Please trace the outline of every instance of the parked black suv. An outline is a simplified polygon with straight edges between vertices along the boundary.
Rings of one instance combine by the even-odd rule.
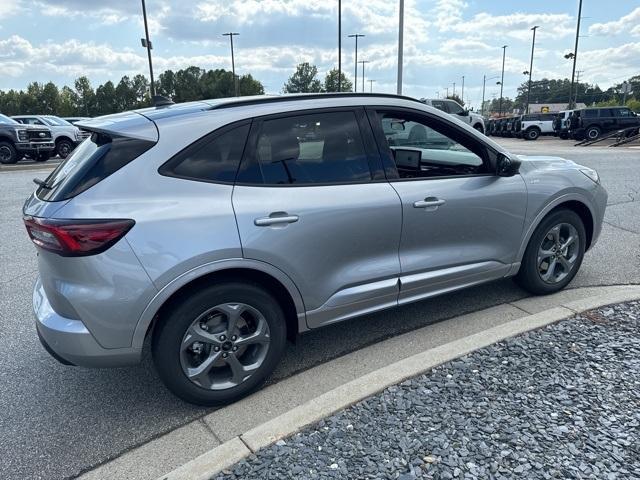
[[[4,115],[0,114],[0,163],[7,164],[13,164],[27,155],[37,161],[46,161],[52,154],[55,148],[51,132],[47,127],[38,127],[27,125],[23,125]]]
[[[575,110],[570,118],[570,134],[575,139],[583,139],[594,140],[604,133],[620,130],[631,127],[640,127],[640,117],[627,107],[601,107],[597,108],[590,108]]]

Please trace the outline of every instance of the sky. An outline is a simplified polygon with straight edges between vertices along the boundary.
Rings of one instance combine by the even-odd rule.
[[[458,96],[465,76],[465,100],[473,106],[481,103],[483,75],[487,77],[486,99],[499,95],[498,77],[501,73],[503,45],[507,45],[505,66],[504,97],[513,97],[529,68],[533,25],[538,25],[532,79],[571,77],[572,62],[563,57],[574,48],[578,0],[405,0],[404,95],[433,98],[453,92],[453,82]],[[278,93],[299,62],[316,63],[321,77],[338,64],[337,0],[146,0],[153,47],[154,74],[194,65],[204,68],[231,68],[229,42],[221,33],[232,31],[241,34],[234,38],[236,73],[249,73],[262,82],[267,93]],[[108,80],[117,81],[124,75],[149,74],[146,53],[139,41],[144,36],[141,3],[137,0],[0,0],[0,89],[23,89],[32,81],[72,85],[75,78],[86,74],[95,86]],[[640,0],[584,0],[577,67],[581,79],[606,88],[640,72]],[[398,18],[398,0],[342,0],[342,63],[344,72],[354,80],[354,41],[346,35],[360,32],[358,60],[366,60],[365,79],[374,79],[373,91],[396,93]],[[362,89],[359,65],[358,91]],[[372,85],[367,81],[365,87],[368,92]]]

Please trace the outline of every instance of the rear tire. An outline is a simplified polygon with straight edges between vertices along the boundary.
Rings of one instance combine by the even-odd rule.
[[[574,211],[562,209],[554,212],[547,216],[538,226],[531,237],[522,260],[521,266],[515,280],[522,288],[536,295],[552,294],[566,287],[575,276],[581,265],[584,255],[586,243],[586,233],[584,225],[580,217]],[[565,250],[557,248],[558,244],[563,245],[568,242],[570,236],[575,236],[574,243],[570,243]],[[560,225],[557,238],[551,231]],[[566,256],[562,255],[566,250]],[[556,252],[559,252],[555,260]]]
[[[5,164],[15,164],[19,160],[19,156],[17,151],[11,143],[7,142],[0,142],[0,163]]]
[[[596,140],[601,135],[601,131],[599,127],[595,126],[591,126],[586,130],[585,135],[587,140]]]
[[[199,405],[208,406],[230,403],[247,395],[259,387],[278,364],[286,346],[286,324],[283,312],[277,301],[268,293],[257,285],[237,282],[230,282],[208,286],[175,303],[160,319],[152,337],[152,355],[159,375],[165,384],[175,395],[188,402]],[[246,342],[253,335],[261,341]],[[250,331],[255,323],[255,332]]]
[[[540,131],[536,128],[531,128],[525,132],[524,139],[533,141],[537,140],[540,135]]]

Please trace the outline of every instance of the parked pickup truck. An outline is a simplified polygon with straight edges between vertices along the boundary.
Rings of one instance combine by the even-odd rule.
[[[56,149],[56,153],[63,159],[67,157],[75,148],[79,144],[90,135],[88,132],[83,132],[77,127],[59,117],[51,115],[20,115],[11,117],[20,123],[28,125],[45,126],[51,130]]]
[[[460,117],[463,122],[467,123],[475,129],[482,133],[485,133],[485,127],[484,118],[480,115],[466,109],[455,101],[450,99],[432,99],[422,98],[420,101],[452,115],[456,115]]]
[[[51,156],[55,149],[51,131],[46,127],[40,127],[25,125],[19,123],[4,115],[0,114],[0,163],[5,164],[14,164],[25,156],[28,156],[37,161],[45,161]]]

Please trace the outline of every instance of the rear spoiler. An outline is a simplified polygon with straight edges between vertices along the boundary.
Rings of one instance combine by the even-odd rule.
[[[81,121],[76,123],[76,126],[84,130],[109,135],[113,135],[144,140],[153,142],[157,142],[159,138],[158,130],[154,122],[140,113],[133,111],[109,115]]]

